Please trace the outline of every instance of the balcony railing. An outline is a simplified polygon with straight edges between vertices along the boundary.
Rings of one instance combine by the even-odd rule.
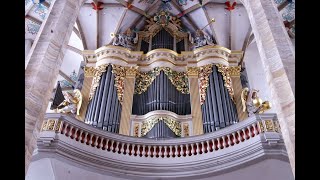
[[[166,167],[166,169],[172,168],[171,171],[190,173],[198,168],[191,169],[196,166],[215,168],[209,172],[211,173],[227,169],[241,164],[270,156],[287,161],[287,156],[280,131],[280,127],[275,114],[262,114],[251,117],[246,120],[212,133],[202,135],[183,138],[165,139],[158,140],[132,137],[102,131],[66,115],[58,114],[47,114],[46,119],[43,123],[38,141],[38,148],[33,158],[43,158],[41,152],[49,152],[70,158],[80,163],[93,168],[98,166],[102,169],[110,171],[113,166],[113,172],[124,171],[117,167],[121,164],[122,167],[126,166],[126,173],[136,175],[140,173],[144,173],[153,168]],[[160,168],[152,176],[163,175],[163,173],[170,176],[170,173]],[[189,167],[190,172],[186,172]],[[107,162],[108,167],[104,166]]]

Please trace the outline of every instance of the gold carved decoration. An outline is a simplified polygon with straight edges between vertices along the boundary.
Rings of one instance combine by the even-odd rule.
[[[258,123],[261,133],[266,132],[274,132],[281,133],[281,131],[279,123],[277,120],[273,120],[269,119],[267,120],[263,120],[258,122]]]
[[[158,122],[162,120],[177,136],[181,137],[181,123],[170,118],[166,117],[155,117],[146,120],[142,122],[141,132],[141,136],[145,136]]]
[[[224,85],[227,89],[233,102],[235,102],[234,99],[234,93],[232,85],[231,76],[230,78],[229,70],[228,66],[223,65],[219,64],[216,64],[216,65],[218,68],[218,72],[220,72],[222,74],[224,82],[225,82]]]
[[[95,71],[95,67],[84,67],[84,73],[85,77],[94,77],[95,73],[96,69]]]
[[[60,130],[62,123],[62,121],[60,120],[54,119],[50,119],[48,120],[44,120],[41,127],[41,131],[56,131],[56,132]]]
[[[124,85],[124,81],[126,74],[126,68],[122,66],[118,65],[116,65],[112,64],[112,73],[114,74],[115,78],[115,83],[114,85],[117,89],[117,93],[119,102],[122,104],[123,100]]]
[[[157,67],[152,70],[147,72],[137,72],[135,84],[135,94],[140,94],[146,91],[147,89],[152,83],[156,77],[160,74],[161,70],[166,74],[168,78],[178,91],[184,94],[189,94],[189,84],[186,72],[181,72],[173,71],[168,67]]]
[[[189,84],[186,72],[181,72],[173,71],[168,67],[163,67],[165,68],[161,68],[170,80],[173,85],[175,86],[178,91],[184,94],[189,94]]]
[[[200,97],[200,101],[201,105],[204,103],[206,95],[206,91],[209,84],[209,76],[212,72],[212,68],[213,66],[214,65],[210,64],[208,65],[207,65],[200,67],[199,72],[199,83],[200,83],[199,87]]]
[[[160,74],[160,68],[157,67],[150,71],[146,72],[142,72],[138,71],[136,75],[135,86],[134,94],[140,94],[146,91],[147,89],[152,83],[156,77],[157,76]]]
[[[198,76],[199,72],[199,68],[197,67],[187,67],[187,72],[188,76]]]
[[[139,137],[139,123],[134,123],[134,131],[133,136],[135,137]]]
[[[138,72],[138,66],[133,66],[135,67],[126,67],[126,76],[128,76],[135,77],[137,72]]]
[[[236,67],[232,66],[234,67],[229,66],[229,72],[230,76],[240,76],[241,68],[241,66],[234,66]]]
[[[183,123],[183,127],[184,137],[188,137],[189,135],[189,123]]]
[[[100,66],[99,66],[95,68],[95,73],[91,87],[89,97],[89,99],[90,101],[93,97],[97,87],[99,86],[99,81],[100,83],[101,75],[106,71],[106,67],[110,64],[105,64]]]

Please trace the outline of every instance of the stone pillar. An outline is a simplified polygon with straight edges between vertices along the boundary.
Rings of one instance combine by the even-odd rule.
[[[32,44],[32,40],[30,39],[25,39],[25,58],[26,58],[31,48]],[[25,62],[26,64],[26,61]]]
[[[130,68],[126,70],[126,76],[124,80],[124,87],[123,98],[121,116],[120,123],[119,134],[121,134],[129,136],[130,134],[130,123],[131,125],[130,119],[132,111],[133,96],[134,92],[135,84],[135,78],[137,70],[137,68]]]
[[[26,174],[31,158],[32,154],[36,145],[36,139],[46,111],[55,83],[55,81],[58,76],[59,70],[62,63],[65,51],[70,37],[83,0],[56,0],[50,10],[44,25],[40,34],[34,43],[36,43],[34,49],[28,57],[28,64],[25,71],[25,172]]]
[[[237,112],[239,121],[241,121],[247,118],[248,116],[247,112],[243,112],[243,109],[241,99],[242,86],[240,76],[241,66],[237,66],[235,67],[229,67],[229,72],[231,79],[234,92],[234,98],[236,105]]]
[[[190,95],[191,107],[191,111],[193,127],[193,135],[199,135],[203,134],[203,127],[202,114],[200,100],[199,86],[198,79],[198,75],[199,71],[198,67],[188,67],[187,71],[188,75],[189,85]]]
[[[270,87],[271,96],[273,104],[273,108],[275,108],[278,117],[289,158],[293,173],[295,175],[295,99],[294,95],[295,83],[295,55],[294,48],[285,28],[283,24],[283,20],[273,0],[242,0],[245,7],[246,8],[258,49],[266,75],[267,81]]]
[[[80,115],[76,118],[84,122],[87,109],[89,102],[90,91],[92,84],[93,78],[95,74],[95,68],[93,67],[84,67],[84,79],[81,91],[82,97],[82,104],[80,110]]]

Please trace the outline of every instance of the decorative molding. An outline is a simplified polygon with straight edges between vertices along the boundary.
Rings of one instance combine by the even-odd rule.
[[[233,89],[232,82],[229,72],[228,66],[225,66],[220,64],[216,64],[216,65],[218,68],[218,72],[220,72],[222,74],[224,82],[225,82],[224,85],[227,89],[233,102],[235,102],[234,99],[234,93]]]
[[[205,101],[206,95],[206,91],[209,84],[209,77],[212,72],[212,69],[213,65],[211,64],[208,65],[200,67],[199,74],[199,86],[200,100],[201,106]]]
[[[240,77],[241,66],[229,66],[229,72],[230,76],[235,76]]]
[[[132,67],[126,67],[126,77],[135,77],[138,71],[138,66],[133,66],[135,67],[130,66]]]
[[[135,137],[139,137],[139,135],[140,123],[134,123],[134,127],[133,131],[134,129],[133,136]]]
[[[82,52],[83,56],[87,63],[91,66],[99,66],[103,64],[116,64],[125,66],[129,66],[138,65],[139,67],[143,67],[145,71],[147,71],[159,66],[164,66],[169,67],[175,70],[179,67],[183,70],[184,67],[191,66],[197,66],[199,67],[208,64],[220,64],[224,65],[229,66],[229,64],[235,65],[239,62],[243,55],[243,51],[232,51],[224,47],[215,45],[216,46],[206,46],[198,48],[193,51],[184,51],[179,54],[174,51],[167,49],[156,49],[149,52],[145,54],[141,51],[131,51],[128,49],[118,46],[107,45],[100,48],[96,50],[85,50]]]
[[[54,131],[58,132],[60,129],[62,124],[62,120],[56,119],[47,119],[49,120],[44,120],[41,127],[41,131]]]

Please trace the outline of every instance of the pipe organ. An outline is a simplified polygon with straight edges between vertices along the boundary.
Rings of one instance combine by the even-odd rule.
[[[135,32],[134,42],[121,44],[131,44],[130,48],[123,46],[117,41],[116,45],[110,45],[104,46],[94,51],[87,50],[83,51],[83,55],[87,62],[86,66],[94,75],[90,91],[89,105],[85,111],[85,123],[106,131],[139,137],[160,139],[161,138],[174,138],[198,135],[192,132],[200,132],[209,133],[231,125],[238,122],[238,109],[236,105],[236,100],[228,67],[237,66],[244,53],[240,51],[232,51],[221,46],[204,44],[193,46],[188,33],[182,31],[179,20],[166,13],[160,12],[153,20],[149,20],[143,31]],[[190,68],[197,72],[190,84]],[[202,118],[194,119],[193,114],[202,114]],[[196,121],[204,126],[192,126]],[[195,131],[195,128],[203,128],[203,131]],[[125,39],[125,35],[115,37]],[[201,42],[198,36],[196,42]],[[193,47],[191,51],[189,51],[189,46]],[[196,85],[195,77],[199,84]]]

